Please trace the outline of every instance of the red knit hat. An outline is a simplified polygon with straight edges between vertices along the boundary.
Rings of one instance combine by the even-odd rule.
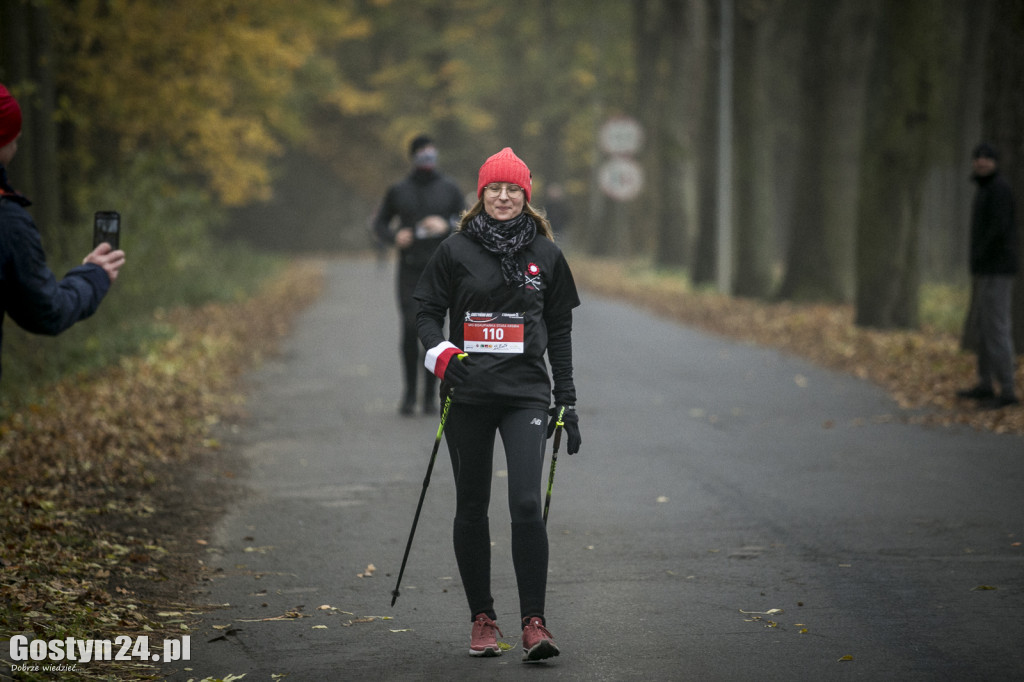
[[[4,85],[0,83],[0,147],[4,147],[18,136],[22,128],[22,117],[20,108],[17,102]]]
[[[532,183],[530,170],[527,166],[513,151],[509,146],[486,160],[479,170],[477,195],[479,199],[485,186],[493,182],[503,182],[516,184],[524,189],[526,201],[530,200]]]

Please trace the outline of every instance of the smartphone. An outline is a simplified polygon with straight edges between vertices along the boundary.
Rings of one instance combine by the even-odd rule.
[[[114,211],[97,211],[94,217],[94,224],[93,247],[94,249],[104,242],[109,243],[115,250],[119,248],[120,224],[120,216],[118,212]]]

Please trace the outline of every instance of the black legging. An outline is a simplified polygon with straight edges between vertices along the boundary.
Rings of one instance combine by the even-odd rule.
[[[453,531],[454,550],[472,616],[482,612],[496,619],[490,587],[490,541],[488,511],[493,473],[492,465],[496,431],[500,433],[506,454],[512,554],[519,595],[521,617],[543,616],[548,566],[548,541],[542,515],[541,483],[543,471],[547,412],[538,408],[519,408],[500,405],[476,405],[452,404],[445,431],[456,484],[456,510]]]
[[[416,320],[418,306],[413,297],[413,293],[422,273],[422,268],[411,268],[399,265],[397,279],[397,292],[402,326],[400,342],[400,353],[403,364],[404,403],[415,404],[416,397],[417,375],[423,374],[423,403],[425,407],[436,404],[435,386],[437,377],[423,367],[421,360],[421,346],[417,331]]]

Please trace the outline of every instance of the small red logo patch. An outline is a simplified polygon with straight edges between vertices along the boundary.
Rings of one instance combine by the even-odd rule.
[[[534,263],[529,263],[527,270],[528,274],[532,276],[537,276],[540,272],[540,268]]]

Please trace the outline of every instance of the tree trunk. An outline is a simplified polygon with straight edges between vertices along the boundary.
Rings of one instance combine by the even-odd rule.
[[[6,86],[13,87],[23,114],[22,135],[16,160],[16,168],[11,170],[11,182],[35,202],[30,210],[45,239],[45,247],[55,261],[67,256],[75,245],[88,244],[87,240],[78,240],[61,229],[64,203],[58,163],[58,132],[55,120],[56,90],[50,16],[47,3],[33,3],[17,1],[4,3],[0,10],[3,74]]]
[[[856,213],[867,79],[867,67],[877,19],[878,3],[859,0],[842,0],[837,3],[813,3],[808,15],[801,85],[799,161],[784,280],[778,297],[790,300],[848,302],[853,300],[855,287],[854,255],[856,240]]]
[[[31,47],[31,8],[26,0],[14,0],[9,2],[0,2],[0,78],[18,100],[23,112],[23,128],[22,137],[19,141],[19,148],[28,153],[34,141],[29,130],[31,115],[32,72]],[[17,173],[10,168],[10,179],[17,189],[30,197],[36,194],[35,174],[32,154],[22,153],[17,156]]]
[[[929,132],[938,111],[941,93],[937,75],[938,53],[945,44],[941,5],[930,0],[908,0],[884,4],[870,82],[858,218],[856,317],[857,325],[884,328],[917,326],[919,319],[918,302],[919,290],[918,229],[922,189],[927,169]]]
[[[91,225],[79,225],[74,222],[76,210],[63,190],[58,155],[59,131],[56,119],[57,101],[53,30],[48,3],[33,3],[31,14],[31,30],[34,60],[33,73],[37,88],[36,96],[33,101],[31,130],[34,138],[33,153],[37,192],[35,210],[37,221],[59,236],[48,244],[54,254],[69,258],[80,257],[83,249],[91,246]]]
[[[1000,149],[999,170],[1012,184],[1017,210],[1017,245],[1018,267],[1024,266],[1024,227],[1022,218],[1024,202],[1024,89],[1020,88],[1024,80],[1024,59],[1019,40],[1024,33],[1024,4],[1016,0],[995,0],[986,72],[984,128],[988,137]],[[1013,316],[1014,342],[1018,353],[1024,352],[1024,273],[1018,272],[1013,293]]]
[[[961,338],[961,348],[968,351],[976,351],[978,347],[977,326],[974,322],[974,283],[970,280],[968,263],[969,255],[971,208],[976,184],[968,181],[971,151],[986,135],[984,117],[988,67],[987,60],[989,39],[993,28],[994,2],[967,3],[963,8],[965,29],[963,38],[964,44],[959,86],[960,92],[960,104],[957,124],[959,172],[955,174],[954,203],[958,208],[955,235],[950,247],[950,269],[960,275],[958,280],[970,283],[969,307],[965,315]]]
[[[694,252],[692,266],[692,279],[695,284],[711,284],[715,282],[716,268],[716,232],[717,210],[716,203],[717,151],[716,138],[718,121],[715,115],[718,105],[718,51],[721,47],[718,42],[709,40],[706,60],[705,77],[701,88],[695,90],[696,99],[702,102],[703,106],[694,118],[696,125],[694,147],[696,151],[696,209],[697,221]],[[704,4],[705,29],[710,37],[719,34],[718,2],[701,0]]]
[[[663,19],[660,32],[661,52],[658,89],[659,93],[656,121],[656,134],[649,146],[655,150],[654,177],[650,176],[651,186],[656,189],[658,206],[655,230],[655,262],[667,266],[681,266],[686,263],[687,255],[686,237],[688,226],[686,218],[684,186],[684,122],[681,115],[684,99],[685,80],[681,76],[686,29],[686,15],[685,0],[663,0]]]
[[[682,176],[682,125],[679,114],[679,90],[683,84],[678,77],[680,67],[685,24],[684,0],[634,0],[634,18],[636,61],[636,76],[635,109],[647,140],[639,156],[646,181],[640,200],[631,206],[634,226],[633,242],[644,254],[653,254],[656,262],[666,265],[681,265],[685,263],[685,221]]]
[[[773,257],[775,253],[774,163],[775,144],[769,93],[771,85],[771,14],[779,3],[742,0],[736,4],[735,121],[735,227],[736,271],[734,279],[734,293],[741,296],[765,298],[771,294]]]

